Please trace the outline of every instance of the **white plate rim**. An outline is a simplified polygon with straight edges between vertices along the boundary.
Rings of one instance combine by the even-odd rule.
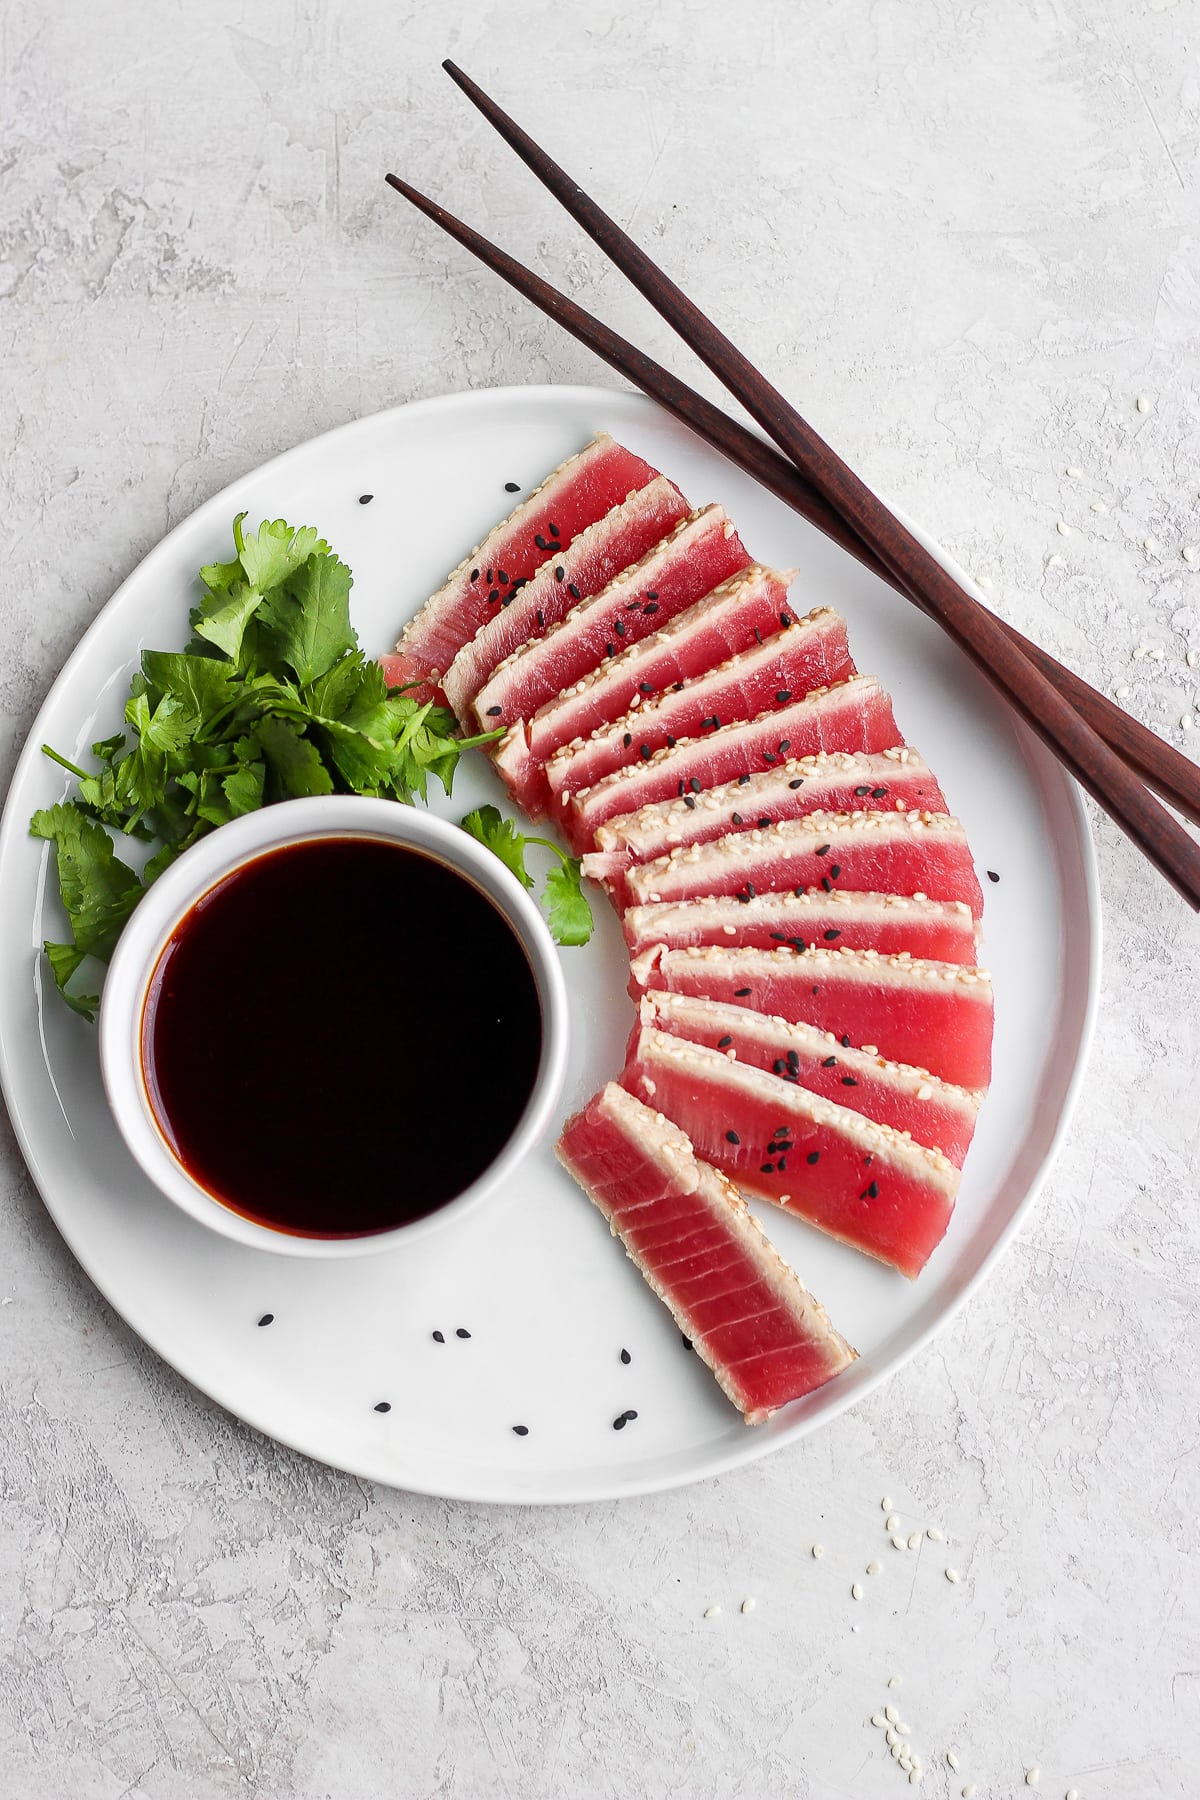
[[[1088,1064],[1099,1009],[1102,936],[1099,873],[1094,840],[1081,789],[1065,771],[1060,771],[1061,795],[1073,820],[1087,920],[1086,996],[1080,1017],[1074,1066],[1063,1093],[1056,1125],[1023,1195],[970,1276],[923,1329],[888,1364],[841,1395],[831,1397],[816,1416],[802,1418],[767,1437],[750,1430],[727,1450],[715,1452],[695,1471],[621,1479],[619,1472],[582,1492],[565,1495],[481,1491],[479,1484],[423,1484],[420,1478],[398,1480],[395,1471],[346,1470],[383,1485],[438,1498],[483,1504],[574,1505],[666,1491],[724,1474],[799,1441],[871,1395],[940,1334],[988,1278],[1017,1235],[1038,1198],[1071,1125]],[[174,525],[127,574],[83,634],[53,680],[13,769],[0,823],[0,868],[6,863],[14,836],[27,830],[27,819],[18,816],[13,797],[28,766],[40,756],[44,720],[51,714],[58,689],[84,660],[105,616],[120,603],[131,584],[143,582],[168,555],[172,538],[203,514],[225,512],[244,482],[265,472],[279,472],[318,445],[332,446],[343,437],[385,427],[399,415],[445,414],[483,402],[498,405],[564,401],[595,405],[632,400],[660,415],[664,409],[630,389],[576,384],[541,383],[453,390],[351,419],[294,445],[235,477]],[[145,1331],[109,1296],[90,1259],[54,1210],[41,1158],[14,1100],[10,1043],[5,1018],[0,1013],[0,1087],[19,1147],[44,1205],[60,1236],[103,1299],[151,1350],[195,1388],[252,1429],[326,1466],[342,1467],[296,1435],[284,1433],[175,1355],[157,1332]],[[937,542],[898,506],[891,510],[979,604],[988,604],[969,576]]]

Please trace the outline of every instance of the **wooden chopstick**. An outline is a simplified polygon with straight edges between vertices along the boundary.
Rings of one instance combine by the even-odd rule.
[[[887,582],[900,594],[924,610],[921,600],[893,574],[778,450],[739,422],[440,205],[392,173],[385,178],[396,191],[564,329],[710,445]],[[1200,825],[1200,772],[1186,757],[1002,619],[1003,630],[1118,754],[1122,755],[1146,782],[1194,824]]]
[[[975,602],[737,348],[568,175],[470,79],[447,60],[445,69],[522,160],[732,393],[821,494],[903,584],[920,593],[923,605],[1080,783],[1195,910],[1200,911],[1200,848],[1138,778],[1027,658],[990,613]]]

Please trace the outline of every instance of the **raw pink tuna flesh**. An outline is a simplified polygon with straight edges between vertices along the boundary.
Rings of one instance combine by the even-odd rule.
[[[813,612],[725,662],[654,697],[600,729],[582,743],[566,746],[553,756],[544,770],[554,813],[560,793],[590,787],[616,769],[684,739],[702,737],[726,724],[753,719],[772,709],[781,710],[815,689],[825,688],[856,674],[847,643],[845,621],[829,608]]]
[[[873,676],[857,676],[826,690],[817,690],[801,700],[760,715],[757,719],[727,726],[656,752],[649,761],[625,765],[556,809],[556,821],[579,854],[592,848],[597,829],[609,819],[656,801],[693,794],[770,768],[792,756],[805,756],[821,751],[878,752],[901,741],[888,697]]]
[[[629,711],[649,695],[716,666],[780,627],[782,619],[795,620],[786,598],[790,574],[750,565],[613,659],[604,659],[595,669],[538,709],[524,724],[515,724],[497,749],[495,761],[510,790],[527,811],[542,810],[548,797],[541,771],[556,751]],[[641,608],[637,598],[625,602],[627,610]]]
[[[951,1215],[960,1175],[947,1158],[853,1112],[711,1050],[644,1027],[637,1032],[621,1082],[629,1091],[665,1113],[690,1139],[698,1153],[748,1193],[766,1198],[831,1235],[915,1277],[943,1236]]]
[[[757,828],[811,812],[945,810],[945,801],[938,784],[917,752],[904,745],[877,754],[825,753],[789,760],[774,769],[721,786],[664,800],[611,818],[596,831],[596,851],[586,859],[585,872],[605,885],[619,907],[629,904],[624,875],[634,864],[659,859],[675,848]]]
[[[993,1016],[991,982],[983,970],[900,955],[887,957],[870,950],[814,949],[805,951],[708,948],[648,951],[632,962],[630,991],[636,996],[651,989],[707,998],[830,1031],[860,1048],[869,1047],[890,1060],[925,1068],[946,1081],[971,1089],[986,1089],[990,1079]]]
[[[448,670],[457,652],[490,616],[495,604],[487,598],[494,587],[503,592],[515,581],[529,578],[548,557],[552,543],[565,548],[580,531],[655,478],[658,471],[602,433],[580,452],[560,465],[452,571],[449,577],[403,630],[392,655],[382,660],[390,685],[422,683],[421,699],[437,689],[437,678]],[[498,582],[501,571],[509,578],[505,585]],[[546,547],[536,544],[540,535]]]
[[[560,553],[543,562],[525,586],[514,594],[511,585],[503,591],[475,636],[459,650],[442,683],[447,701],[466,728],[475,729],[470,704],[491,673],[504,658],[563,618],[579,599],[594,594],[630,565],[635,564],[689,512],[686,500],[666,478],[661,475],[581,531]]]
[[[633,957],[659,944],[672,950],[714,945],[726,948],[793,949],[831,947],[875,950],[885,955],[905,953],[917,958],[971,965],[977,962],[979,932],[969,907],[961,902],[945,902],[888,894],[835,891],[829,894],[816,887],[798,895],[791,892],[765,894],[741,903],[735,896],[631,906],[623,915],[622,927]]]
[[[640,1024],[725,1054],[907,1135],[917,1144],[940,1151],[960,1170],[970,1145],[982,1095],[935,1078],[927,1071],[844,1046],[834,1034],[708,1000],[652,991],[641,999]]]
[[[668,857],[630,868],[624,882],[632,903],[709,896],[804,890],[816,886],[964,901],[978,917],[982,911],[982,895],[966,839],[959,821],[942,814],[877,812],[846,814],[815,813],[670,852]]]
[[[578,602],[562,620],[499,664],[474,699],[475,716],[489,727],[528,717],[626,646],[648,635],[751,562],[723,508],[710,505],[689,515],[649,553],[595,594]]]
[[[612,1083],[567,1123],[556,1150],[562,1162],[599,1209],[652,1289],[671,1311],[679,1327],[750,1424],[759,1423],[783,1405],[818,1388],[849,1365],[857,1354],[831,1326],[822,1308],[779,1255],[725,1177],[698,1160],[685,1136],[672,1123]]]

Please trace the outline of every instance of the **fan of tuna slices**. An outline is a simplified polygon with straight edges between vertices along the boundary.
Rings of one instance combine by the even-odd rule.
[[[447,672],[459,651],[490,618],[505,596],[523,585],[547,559],[559,555],[585,529],[656,478],[658,471],[603,433],[577,454],[560,465],[450,573],[442,587],[429,599],[402,632],[394,652],[381,660],[390,685],[418,684],[421,699],[438,690],[439,678]]]
[[[850,1365],[856,1355],[750,1215],[743,1199],[725,1176],[698,1158],[686,1136],[673,1122],[611,1083],[567,1124],[556,1150],[561,1161],[600,1210],[653,1291],[669,1307],[679,1327],[750,1425],[761,1422],[782,1406],[815,1390]]]

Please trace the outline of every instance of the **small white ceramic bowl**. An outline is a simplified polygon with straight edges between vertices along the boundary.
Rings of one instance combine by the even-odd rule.
[[[560,1092],[567,1059],[567,1000],[558,955],[543,916],[514,876],[492,853],[460,829],[419,807],[353,796],[324,796],[277,804],[231,822],[198,842],[162,875],[139,904],[122,933],[105,980],[99,1021],[99,1049],[104,1086],[116,1123],[134,1158],[163,1195],[204,1225],[249,1246],[301,1257],[346,1257],[392,1250],[479,1206],[514,1169],[547,1129]],[[186,1171],[161,1132],[149,1099],[141,1055],[143,1011],[158,961],[178,924],[209,889],[264,853],[314,839],[350,837],[383,840],[424,852],[469,880],[497,906],[525,951],[535,981],[542,1017],[542,1049],[533,1088],[515,1130],[499,1155],[468,1188],[430,1214],[386,1231],[335,1239],[303,1237],[250,1220],[215,1198]]]

